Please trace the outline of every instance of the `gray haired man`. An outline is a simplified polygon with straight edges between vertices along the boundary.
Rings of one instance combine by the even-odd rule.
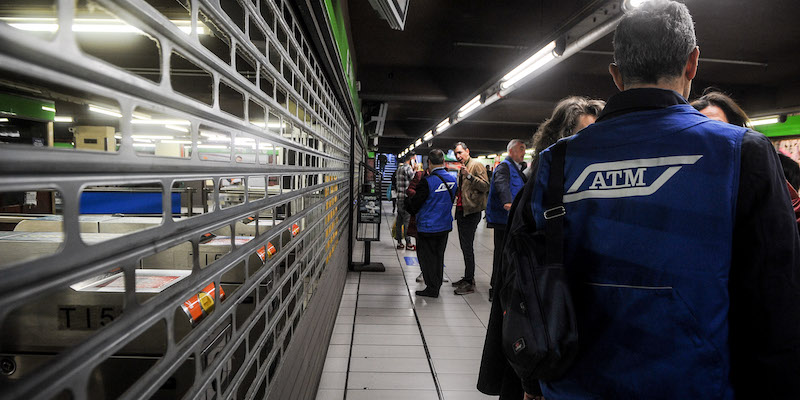
[[[699,55],[692,18],[685,4],[666,0],[649,0],[623,17],[614,36],[614,62],[608,69],[620,93],[612,96],[594,124],[565,140],[563,212],[553,218],[564,218],[564,266],[574,302],[581,344],[577,356],[563,376],[540,383],[528,376],[521,377],[524,391],[533,396],[541,389],[546,399],[598,399],[800,399],[800,241],[780,162],[770,140],[755,131],[708,119],[685,101],[698,70]],[[493,372],[504,370],[493,354],[511,352],[494,339],[504,320],[496,300],[491,313],[478,387],[483,390],[498,389],[490,382],[507,381]],[[530,230],[544,229],[547,184],[554,155],[552,146],[540,154],[530,207],[533,217]]]

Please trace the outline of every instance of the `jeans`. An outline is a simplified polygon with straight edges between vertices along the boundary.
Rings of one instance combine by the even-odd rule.
[[[434,290],[438,295],[443,279],[444,257],[449,232],[433,233],[428,233],[418,232],[417,254],[425,283],[426,283],[426,290]]]
[[[397,217],[395,229],[395,239],[400,243],[405,236],[406,245],[411,244],[410,237],[408,234],[408,228],[410,219],[410,215],[406,209],[405,204],[403,198],[397,198]]]
[[[478,212],[467,215],[463,215],[463,209],[457,209],[456,214],[456,219],[460,245],[463,253],[465,268],[465,274],[464,279],[470,281],[474,280],[475,265],[474,248],[474,239],[477,227],[480,222],[482,212]]]

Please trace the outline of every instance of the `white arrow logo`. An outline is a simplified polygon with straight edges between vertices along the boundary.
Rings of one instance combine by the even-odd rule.
[[[677,156],[630,160],[592,164],[586,167],[567,191],[564,197],[564,204],[590,198],[616,198],[642,196],[649,196],[656,192],[684,166],[695,164],[703,155],[688,155],[686,156]],[[669,166],[651,185],[645,184],[644,177],[645,172],[648,168]],[[588,189],[581,191],[577,191],[592,173],[593,177]]]

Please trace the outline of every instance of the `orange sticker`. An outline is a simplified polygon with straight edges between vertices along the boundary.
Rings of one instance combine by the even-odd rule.
[[[295,236],[299,233],[300,229],[298,225],[297,224],[293,224],[291,230],[293,236]]]
[[[211,312],[214,306],[216,295],[215,285],[211,283],[200,292],[192,297],[180,306],[189,318],[189,322],[194,326],[198,324],[207,314]],[[225,295],[223,290],[220,288],[220,299],[224,299]]]

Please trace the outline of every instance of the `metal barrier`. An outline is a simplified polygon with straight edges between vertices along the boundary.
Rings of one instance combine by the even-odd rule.
[[[19,203],[20,221],[48,228],[0,233],[0,341],[0,397],[17,399],[88,398],[265,398],[298,325],[334,254],[343,250],[338,241],[347,234],[352,211],[351,126],[326,79],[291,2],[267,0],[115,1],[54,0],[52,6],[32,4],[7,5],[0,15],[0,121],[17,135],[0,136],[0,194]],[[162,196],[162,211],[141,220],[93,219],[81,214],[81,193],[102,190],[134,191],[144,186]],[[58,216],[39,223],[23,216],[32,203]],[[181,213],[175,213],[174,192],[180,195]]]

